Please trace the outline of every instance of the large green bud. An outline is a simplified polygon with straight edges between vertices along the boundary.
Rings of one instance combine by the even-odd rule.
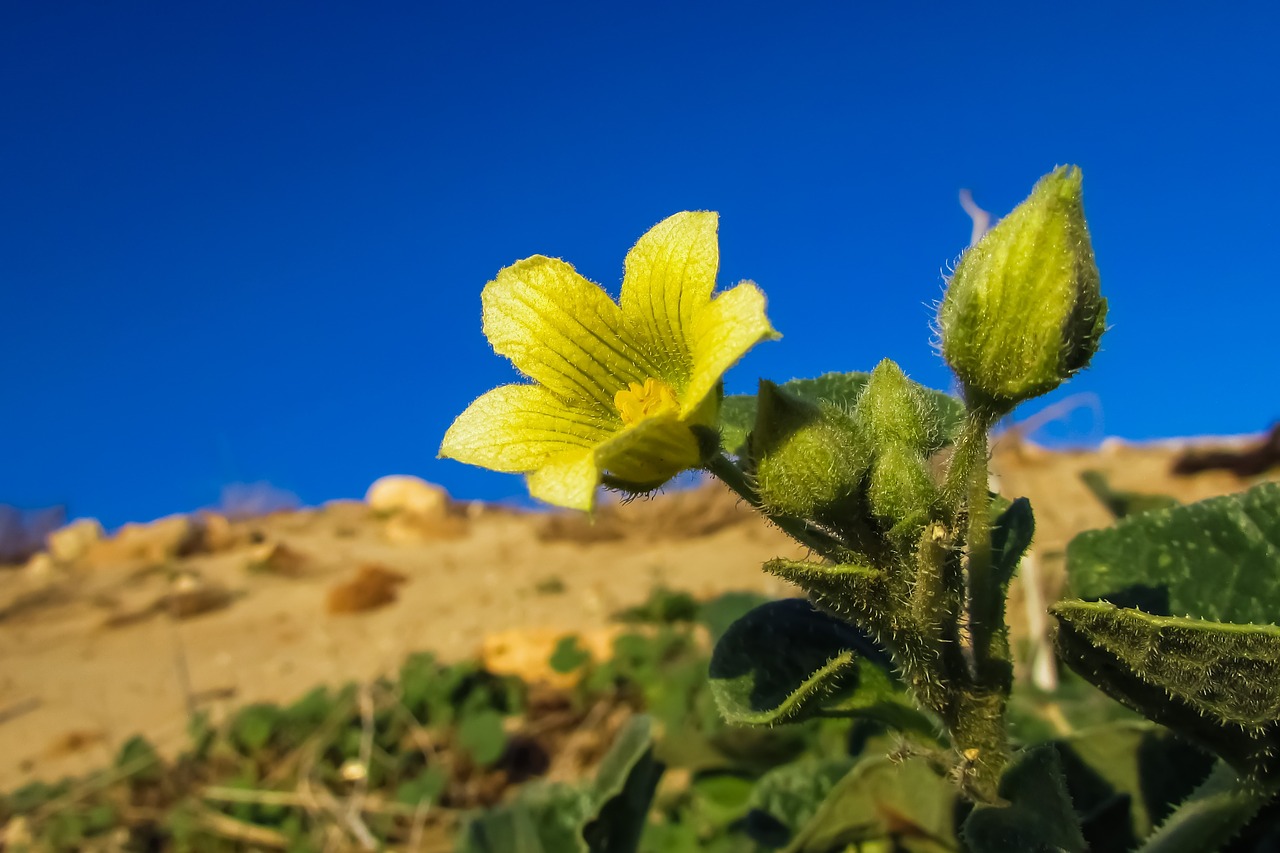
[[[751,445],[758,493],[765,508],[774,513],[813,520],[838,517],[860,498],[871,455],[869,444],[862,440],[854,419],[838,406],[803,399],[766,380],[761,380],[758,395],[757,419]]]
[[[943,355],[960,380],[971,405],[983,405],[996,414],[1005,414],[1022,401],[1047,393],[1090,362],[1105,328],[1106,300],[1100,296],[1099,277],[1083,212],[1080,169],[1062,166],[1039,181],[1028,198],[962,257],[948,286],[939,314]]]

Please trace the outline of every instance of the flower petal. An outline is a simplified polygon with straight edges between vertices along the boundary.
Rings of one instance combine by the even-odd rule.
[[[756,344],[764,340],[780,337],[770,324],[765,312],[765,296],[752,282],[744,282],[718,296],[698,312],[691,325],[693,332],[693,372],[682,400],[681,413],[685,416],[694,411],[715,388],[725,372]]]
[[[683,423],[675,413],[649,417],[617,433],[607,442],[597,448],[595,454],[598,467],[620,480],[644,488],[656,488],[682,471],[700,466],[702,455],[697,439],[687,424]]]
[[[581,406],[569,405],[543,387],[532,385],[506,385],[490,391],[473,402],[454,422],[445,434],[440,450],[440,456],[502,472],[527,472],[540,468],[551,458],[570,451],[583,451],[606,441],[615,428],[601,422],[596,413]]]
[[[653,227],[641,238],[627,255],[620,304],[626,327],[663,369],[663,374],[682,390],[692,367],[692,322],[696,312],[709,301],[714,287],[719,261],[717,234],[718,214],[711,212],[682,212],[667,218]]]
[[[579,452],[567,452],[527,476],[528,485],[531,496],[551,504],[571,509],[590,511],[594,509],[596,491],[601,479],[601,473],[596,463],[594,451],[588,448]]]
[[[528,476],[529,491],[534,497],[552,504],[568,508],[589,511],[594,509],[596,492],[605,471],[619,479],[643,488],[657,488],[683,470],[699,467],[701,459],[698,443],[692,431],[673,414],[647,418],[617,433],[591,450],[569,451],[553,459]]]
[[[564,399],[590,402],[602,413],[616,418],[613,397],[616,391],[655,374],[652,365],[624,332],[619,308],[602,289],[578,274],[568,262],[536,255],[501,270],[482,292],[484,331],[495,351],[509,358],[518,369]]]

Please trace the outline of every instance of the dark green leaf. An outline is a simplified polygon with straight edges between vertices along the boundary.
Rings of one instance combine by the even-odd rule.
[[[636,715],[619,732],[612,747],[598,768],[592,791],[597,817],[583,828],[582,835],[592,853],[631,853],[636,850],[647,819],[649,808],[664,768],[653,757],[651,722],[646,715]]]
[[[1021,496],[1008,505],[995,519],[991,533],[994,567],[995,573],[1003,585],[1009,583],[1016,571],[1022,557],[1030,545],[1033,538],[1035,527],[1034,515],[1029,500]]]
[[[1084,533],[1073,539],[1068,548],[1068,572],[1072,591],[1082,599],[1105,599],[1120,606],[1135,607],[1160,615],[1190,615],[1219,622],[1270,623],[1280,615],[1280,483],[1265,483],[1246,492],[1122,519],[1112,528]]]
[[[780,847],[790,842],[797,831],[811,820],[833,787],[853,769],[853,758],[841,757],[833,759],[806,759],[782,765],[765,774],[756,785],[749,802],[750,809],[745,822],[744,830],[758,843],[774,847]]]
[[[1001,778],[998,793],[1009,805],[997,806],[981,804],[975,807],[963,825],[962,834],[973,853],[1003,853],[1015,850],[1030,853],[1084,853],[1086,845],[1065,784],[1058,754],[1053,745],[1047,744],[1024,752],[1016,758]]]
[[[768,724],[800,719],[822,709],[825,703],[858,696],[865,705],[892,699],[893,681],[886,673],[888,659],[867,636],[849,624],[816,610],[806,599],[787,599],[762,605],[735,622],[717,643],[710,664],[710,687],[727,722],[738,724]]]
[[[796,379],[781,385],[781,389],[812,402],[827,401],[851,411],[866,387],[870,374],[862,372],[832,372],[813,379]],[[756,395],[734,395],[726,397],[722,404],[720,415],[722,446],[733,455],[742,455],[747,436],[754,427],[756,418]],[[963,405],[956,397],[930,389],[924,389],[936,403],[936,407],[946,435],[951,438],[958,432],[964,413]]]
[[[1161,726],[1142,720],[1108,723],[1088,728],[1056,742],[1068,789],[1091,850],[1100,853],[1126,853],[1192,791],[1207,774],[1215,759]]]

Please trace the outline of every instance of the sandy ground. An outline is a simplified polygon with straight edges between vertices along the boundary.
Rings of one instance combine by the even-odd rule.
[[[580,518],[461,505],[448,518],[414,526],[353,501],[235,523],[185,557],[127,556],[106,546],[69,565],[0,570],[0,791],[31,781],[81,773],[110,762],[125,739],[140,732],[170,754],[184,746],[186,720],[191,709],[207,709],[216,717],[248,701],[289,700],[318,684],[368,679],[394,671],[408,653],[429,649],[446,658],[476,655],[488,637],[492,656],[496,634],[510,648],[526,642],[539,660],[546,654],[539,641],[563,633],[601,629],[617,609],[643,600],[657,582],[705,596],[739,588],[786,596],[786,585],[761,573],[759,563],[774,556],[800,556],[802,552],[716,487],[611,508],[592,526]],[[1002,494],[1029,496],[1036,510],[1042,593],[1051,601],[1060,591],[1062,551],[1075,532],[1110,524],[1110,515],[1079,481],[1079,471],[1095,467],[1107,473],[1115,488],[1172,494],[1184,502],[1243,489],[1251,483],[1221,472],[1174,479],[1167,472],[1177,446],[1107,444],[1097,452],[1053,452],[1007,440],[996,447],[994,467]],[[333,613],[331,605],[351,598],[331,591],[370,564],[403,574],[393,602],[359,613]],[[178,618],[192,592],[210,594],[213,610]],[[262,569],[263,554],[278,543],[274,568]],[[1017,621],[1018,596],[1009,613]]]

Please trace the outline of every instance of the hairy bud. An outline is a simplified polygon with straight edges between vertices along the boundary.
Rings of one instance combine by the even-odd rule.
[[[1007,412],[1021,402],[1048,392],[1089,363],[1105,327],[1106,301],[1100,294],[1098,273],[1083,212],[1080,169],[1062,166],[1039,181],[1028,198],[963,256],[949,284],[939,312],[943,355],[962,383],[970,403],[984,405],[999,415]]]
[[[883,359],[872,372],[867,385],[858,401],[855,413],[856,419],[878,452],[883,448],[904,446],[926,455],[938,450],[943,442],[943,432],[935,403],[923,387],[909,380],[896,363],[889,359]]]
[[[860,439],[855,420],[835,405],[807,401],[763,379],[759,385],[757,419],[752,441],[758,491],[765,507],[772,512],[803,518],[823,518],[837,512],[843,504],[858,498],[870,461],[870,448]]]

